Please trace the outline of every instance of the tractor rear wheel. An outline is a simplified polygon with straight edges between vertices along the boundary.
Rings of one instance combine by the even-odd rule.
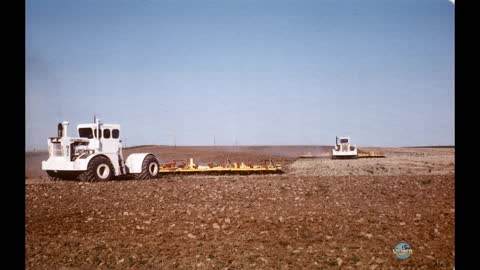
[[[135,174],[134,178],[140,180],[153,179],[157,177],[159,169],[159,165],[158,161],[155,156],[150,154],[145,157],[142,163],[142,169],[141,173]]]
[[[83,172],[78,176],[81,181],[93,182],[100,181],[108,181],[113,177],[114,171],[113,167],[109,159],[103,156],[99,156],[93,158],[89,163],[86,171]]]

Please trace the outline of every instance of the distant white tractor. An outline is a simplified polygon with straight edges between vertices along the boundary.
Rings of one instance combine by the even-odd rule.
[[[357,158],[358,156],[357,150],[356,146],[350,144],[350,137],[336,137],[336,144],[334,149],[332,149],[332,157],[333,159],[346,158]]]
[[[116,124],[103,124],[99,119],[89,124],[79,124],[77,127],[78,137],[69,137],[67,132],[68,122],[58,123],[58,136],[48,138],[48,148],[49,156],[48,160],[42,162],[42,170],[45,170],[51,180],[76,179],[83,181],[106,181],[111,179],[116,176],[132,175],[137,179],[150,179],[154,178],[158,175],[159,167],[159,163],[157,157],[151,153],[136,153],[129,155],[125,162],[123,157],[120,136],[120,125]]]

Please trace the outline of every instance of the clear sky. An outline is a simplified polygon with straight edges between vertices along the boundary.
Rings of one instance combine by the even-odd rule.
[[[213,145],[214,137],[217,145],[311,145],[334,145],[336,135],[350,135],[353,143],[362,146],[454,145],[454,4],[446,0],[344,0],[289,1],[217,0],[213,1],[157,0],[26,0],[26,149],[47,149],[47,137],[56,135],[56,123],[69,120],[73,129],[77,124],[92,122],[94,113],[105,122],[122,124],[121,136],[127,145],[156,144],[179,145]]]

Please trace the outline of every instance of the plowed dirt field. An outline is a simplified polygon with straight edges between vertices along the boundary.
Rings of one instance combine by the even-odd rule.
[[[455,203],[454,148],[369,148],[365,150],[383,151],[388,157],[382,159],[335,160],[317,159],[295,159],[298,155],[308,152],[319,154],[328,151],[329,147],[282,146],[278,147],[175,147],[152,146],[126,150],[126,154],[134,152],[154,152],[163,163],[175,159],[193,157],[196,162],[248,161],[258,163],[270,158],[283,165],[286,173],[281,175],[213,176],[209,175],[169,176],[153,180],[139,181],[128,179],[98,183],[87,183],[71,181],[50,182],[40,168],[40,161],[47,158],[46,153],[26,153],[26,269],[454,269],[454,251]],[[411,244],[414,253],[407,260],[399,260],[391,250],[401,241]]]

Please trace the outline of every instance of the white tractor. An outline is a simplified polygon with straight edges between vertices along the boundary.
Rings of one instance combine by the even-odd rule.
[[[51,180],[78,179],[82,181],[106,181],[118,176],[132,175],[137,179],[151,179],[157,177],[159,169],[159,163],[157,157],[151,153],[136,153],[132,154],[124,161],[120,136],[120,125],[116,124],[104,124],[97,118],[93,123],[77,125],[78,137],[69,137],[67,132],[68,122],[58,123],[58,136],[48,138],[48,148],[49,156],[48,160],[42,162],[42,170],[45,170]]]
[[[336,144],[334,149],[332,149],[332,157],[333,159],[342,158],[357,158],[358,156],[357,150],[356,146],[350,144],[350,137],[336,137]]]

